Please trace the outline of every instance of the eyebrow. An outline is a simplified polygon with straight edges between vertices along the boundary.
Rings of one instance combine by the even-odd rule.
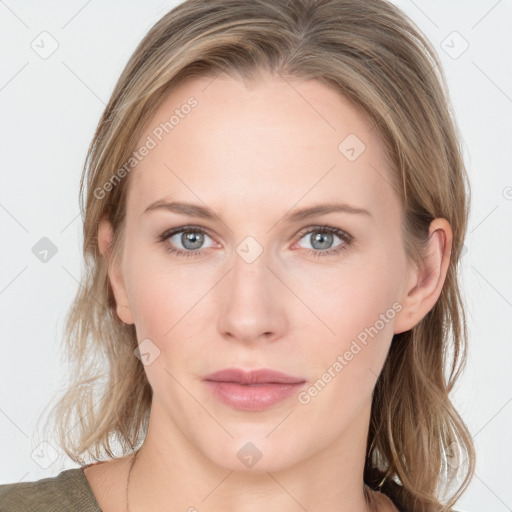
[[[327,203],[290,211],[284,216],[284,220],[291,222],[298,222],[308,218],[327,214],[335,212],[339,212],[353,214],[360,214],[372,217],[372,214],[368,210],[341,203]],[[144,211],[143,215],[152,211],[161,209],[182,215],[212,220],[219,219],[219,216],[209,208],[190,203],[178,202],[167,202],[164,200],[159,200],[149,205]]]

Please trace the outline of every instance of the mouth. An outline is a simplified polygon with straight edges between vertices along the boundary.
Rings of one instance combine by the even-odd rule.
[[[266,369],[247,371],[235,368],[229,368],[206,376],[203,380],[215,397],[225,404],[238,410],[249,411],[262,411],[291,397],[306,383],[305,379],[288,375],[274,370]]]

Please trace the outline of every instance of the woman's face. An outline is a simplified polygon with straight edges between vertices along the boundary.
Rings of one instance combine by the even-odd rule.
[[[239,471],[254,466],[259,470],[276,470],[337,449],[346,457],[365,446],[372,392],[395,332],[399,332],[402,304],[414,276],[407,262],[401,232],[402,213],[382,144],[372,126],[343,96],[318,81],[287,81],[267,76],[246,86],[239,80],[221,77],[192,79],[174,90],[158,110],[138,144],[137,164],[130,170],[125,237],[121,264],[110,274],[121,317],[127,324],[134,321],[146,373],[153,390],[150,429],[159,434],[162,445],[177,443],[221,466]],[[228,385],[204,381],[208,375],[227,368],[275,370],[294,377],[298,384]]]

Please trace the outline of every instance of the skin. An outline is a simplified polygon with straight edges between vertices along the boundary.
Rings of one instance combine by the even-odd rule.
[[[113,234],[107,219],[100,223],[98,233],[100,251],[110,264],[109,275],[122,322],[135,324],[139,343],[148,337],[161,353],[145,370],[154,393],[147,436],[132,472],[130,483],[130,510],[179,510],[238,511],[364,511],[363,469],[373,387],[384,363],[393,335],[413,328],[437,301],[446,275],[451,249],[451,229],[446,219],[434,219],[423,267],[414,266],[406,257],[400,228],[403,214],[399,197],[391,186],[391,176],[383,146],[371,124],[338,92],[315,80],[298,82],[264,75],[249,83],[223,76],[194,78],[172,91],[149,124],[138,145],[192,95],[199,103],[130,173],[125,240],[121,260],[114,263],[109,246]],[[357,335],[372,325],[396,303],[402,308],[307,405],[294,396],[261,412],[235,410],[214,398],[202,380],[209,373],[232,366],[246,369],[271,368],[305,379],[307,390],[350,346]],[[125,511],[129,456],[89,467],[84,472],[103,511]],[[158,237],[167,230],[188,225],[206,230],[201,256],[180,257],[165,251],[170,246],[186,251],[180,234],[159,242]],[[299,208],[336,201],[369,211],[370,215],[341,212],[330,213],[291,223],[283,217]],[[186,216],[161,209],[143,213],[150,204],[161,199],[193,203],[211,208],[219,217],[212,220]],[[329,248],[345,245],[341,252],[316,258],[312,237],[324,225],[341,229],[354,237],[349,244],[334,236]],[[367,147],[355,161],[349,161],[337,148],[348,134],[355,134]],[[235,251],[248,235],[254,238],[264,252],[250,264]],[[236,453],[249,441],[263,454],[253,468],[244,467]],[[378,510],[395,510],[390,501],[381,497]]]

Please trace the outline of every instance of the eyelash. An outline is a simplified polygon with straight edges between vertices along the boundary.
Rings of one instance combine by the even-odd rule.
[[[317,226],[300,233],[299,240],[305,236],[312,233],[333,234],[339,237],[344,242],[332,249],[320,250],[306,249],[307,253],[314,257],[322,257],[331,256],[341,252],[346,249],[348,245],[352,242],[353,238],[350,234],[340,229],[329,226]],[[198,233],[210,236],[204,229],[192,226],[183,226],[185,227],[175,228],[168,230],[161,234],[157,239],[161,242],[166,242],[169,238],[178,233],[189,232]],[[198,257],[202,256],[204,251],[200,250],[191,250],[185,251],[178,249],[166,244],[165,250],[170,254],[174,254],[178,257]]]

